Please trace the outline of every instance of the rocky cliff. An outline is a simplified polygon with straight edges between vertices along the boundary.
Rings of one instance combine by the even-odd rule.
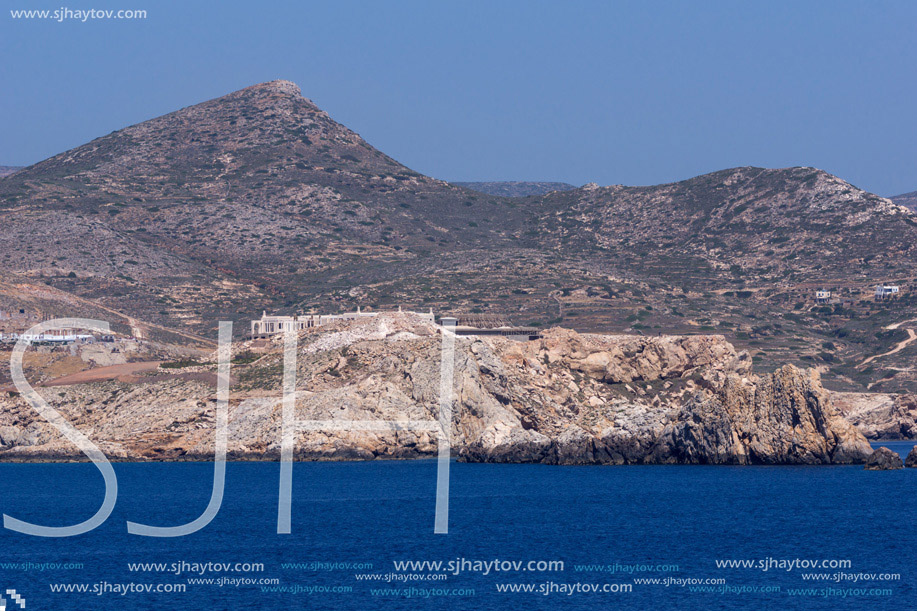
[[[867,438],[878,440],[917,439],[917,395],[901,394],[838,392],[832,394],[832,399],[844,417],[856,426]]]
[[[871,453],[867,441],[833,406],[816,373],[787,366],[761,378],[750,374],[750,359],[719,336],[677,336],[655,337],[583,334],[553,328],[536,341],[519,342],[497,337],[458,337],[455,343],[453,393],[453,452],[465,461],[534,462],[557,464],[701,463],[723,464],[832,463],[861,462]],[[438,412],[441,340],[437,326],[405,313],[332,325],[302,332],[298,349],[296,415],[298,420],[367,421],[435,420]],[[133,382],[108,382],[40,390],[48,402],[116,459],[192,459],[212,456],[215,410],[214,365],[139,374]],[[262,347],[251,343],[236,346],[236,362],[230,408],[229,452],[236,459],[276,458],[279,454],[282,348],[278,340]],[[391,429],[372,431],[303,431],[297,435],[296,454],[299,459],[358,459],[434,456],[437,438],[434,432]],[[74,450],[19,397],[0,399],[0,458],[78,458]]]
[[[728,375],[724,384],[712,392],[692,396],[658,440],[653,452],[654,459],[660,462],[712,463],[720,464],[843,463],[859,462],[870,453],[870,447],[862,435],[833,407],[815,369],[802,371],[788,364],[772,374],[751,380],[732,374]]]

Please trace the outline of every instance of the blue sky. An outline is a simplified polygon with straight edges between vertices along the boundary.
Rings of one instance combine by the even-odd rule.
[[[740,165],[779,167],[802,165],[820,167],[883,196],[917,189],[917,36],[917,2],[738,2],[438,1],[220,2],[129,0],[4,0],[0,23],[0,165],[26,165],[134,123],[259,82],[282,78],[297,82],[306,96],[389,155],[422,173],[449,180],[557,180],[580,184],[655,184]],[[139,21],[54,22],[13,20],[8,9],[61,8],[146,9],[149,18]]]

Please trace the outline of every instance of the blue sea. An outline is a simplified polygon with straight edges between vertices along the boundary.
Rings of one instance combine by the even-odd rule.
[[[11,590],[27,610],[90,609],[406,609],[429,608],[456,609],[773,609],[912,609],[917,599],[917,469],[872,473],[855,466],[805,467],[720,467],[686,466],[569,467],[452,463],[449,534],[433,534],[436,461],[295,463],[291,535],[276,534],[279,468],[277,463],[229,463],[223,504],[213,523],[191,536],[167,539],[128,535],[125,521],[172,527],[200,516],[209,501],[214,467],[208,463],[115,464],[119,487],[117,506],[108,520],[92,532],[72,538],[46,539],[0,530],[0,590],[10,610],[19,608]],[[0,464],[0,511],[13,517],[46,526],[80,523],[98,510],[105,486],[93,464]],[[913,443],[885,443],[904,455]]]

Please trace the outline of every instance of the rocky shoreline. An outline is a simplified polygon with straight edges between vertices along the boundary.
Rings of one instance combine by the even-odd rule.
[[[836,408],[815,371],[786,366],[766,375],[752,375],[748,355],[737,351],[721,336],[643,336],[582,334],[561,328],[546,330],[541,339],[522,343],[499,337],[457,337],[455,344],[453,392],[453,456],[462,461],[561,464],[860,464],[873,453],[866,438]],[[298,348],[296,419],[382,421],[435,420],[438,413],[441,340],[437,326],[404,313],[302,331]],[[209,383],[187,375],[164,376],[161,370],[131,383],[112,381],[38,390],[48,403],[93,440],[112,461],[169,461],[212,460],[216,395]],[[275,460],[279,457],[282,350],[279,340],[260,347],[248,342],[234,347],[235,354],[255,355],[243,365],[233,366],[229,421],[229,460]],[[296,460],[357,460],[429,458],[437,454],[437,438],[432,431],[380,430],[371,431],[304,431],[296,434]],[[73,461],[83,457],[19,397],[0,398],[0,461]]]

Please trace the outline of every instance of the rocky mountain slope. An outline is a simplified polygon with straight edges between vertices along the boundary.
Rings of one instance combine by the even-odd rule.
[[[468,217],[492,216],[519,225],[522,214],[484,197],[413,172],[379,152],[300,95],[293,83],[279,81],[256,86],[122,130],[30,167],[6,179],[0,187],[0,214],[9,230],[0,235],[0,266],[19,277],[44,281],[154,321],[199,328],[219,315],[306,304],[341,287],[352,288],[369,282],[415,274],[429,275],[441,259],[428,259],[433,252],[461,259],[464,253],[506,243],[505,232],[472,228]]]
[[[902,363],[914,357],[915,345],[859,368],[864,359],[892,350],[906,330],[884,331],[882,327],[917,317],[917,221],[911,211],[813,168],[735,168],[671,184],[648,187],[585,187],[521,199],[487,195],[418,174],[380,152],[301,95],[294,83],[274,80],[117,131],[0,180],[0,272],[8,286],[43,285],[78,298],[73,311],[109,309],[145,323],[154,339],[172,341],[168,331],[213,336],[216,320],[230,318],[241,323],[268,311],[420,308],[452,313],[490,313],[532,326],[563,325],[585,331],[659,333],[723,332],[766,370],[787,363],[817,367],[835,389],[917,390],[917,377]],[[878,282],[897,282],[903,289],[895,303],[872,303],[870,290]],[[834,302],[816,307],[812,298],[817,287],[831,288]]]
[[[544,195],[553,191],[567,191],[577,188],[569,183],[556,182],[499,181],[495,182],[455,182],[451,184],[489,195],[508,197],[525,197],[535,195]]]
[[[907,193],[891,197],[890,200],[897,204],[911,208],[913,210],[917,211],[917,191]]]
[[[816,373],[787,366],[768,376],[751,376],[748,355],[737,351],[720,336],[652,337],[580,334],[560,328],[548,330],[540,341],[519,342],[497,337],[458,337],[456,343],[453,389],[453,452],[466,461],[537,462],[556,464],[690,463],[718,464],[835,463],[862,462],[871,451],[867,441],[834,408]],[[437,326],[412,315],[402,314],[342,323],[301,332],[298,354],[296,416],[300,420],[435,420],[438,414],[441,340]],[[138,375],[136,379],[39,390],[50,403],[113,457],[123,459],[202,459],[212,454],[215,410],[214,365],[203,365]],[[251,343],[236,347],[229,421],[230,456],[241,459],[277,458],[280,440],[280,389],[283,355],[279,340],[261,349]],[[435,433],[399,430],[393,425],[389,431],[302,431],[297,438],[298,459],[358,459],[432,456],[436,451]],[[78,458],[74,450],[19,397],[0,398],[0,459]]]
[[[721,282],[727,276],[721,271],[769,283],[806,278],[882,278],[895,275],[901,267],[899,257],[914,255],[917,219],[908,209],[856,188],[838,178],[813,168],[769,169],[739,167],[668,185],[649,187],[599,187],[591,185],[572,191],[552,194],[545,198],[545,209],[535,222],[554,247],[593,247],[631,262],[648,274],[695,283]]]

